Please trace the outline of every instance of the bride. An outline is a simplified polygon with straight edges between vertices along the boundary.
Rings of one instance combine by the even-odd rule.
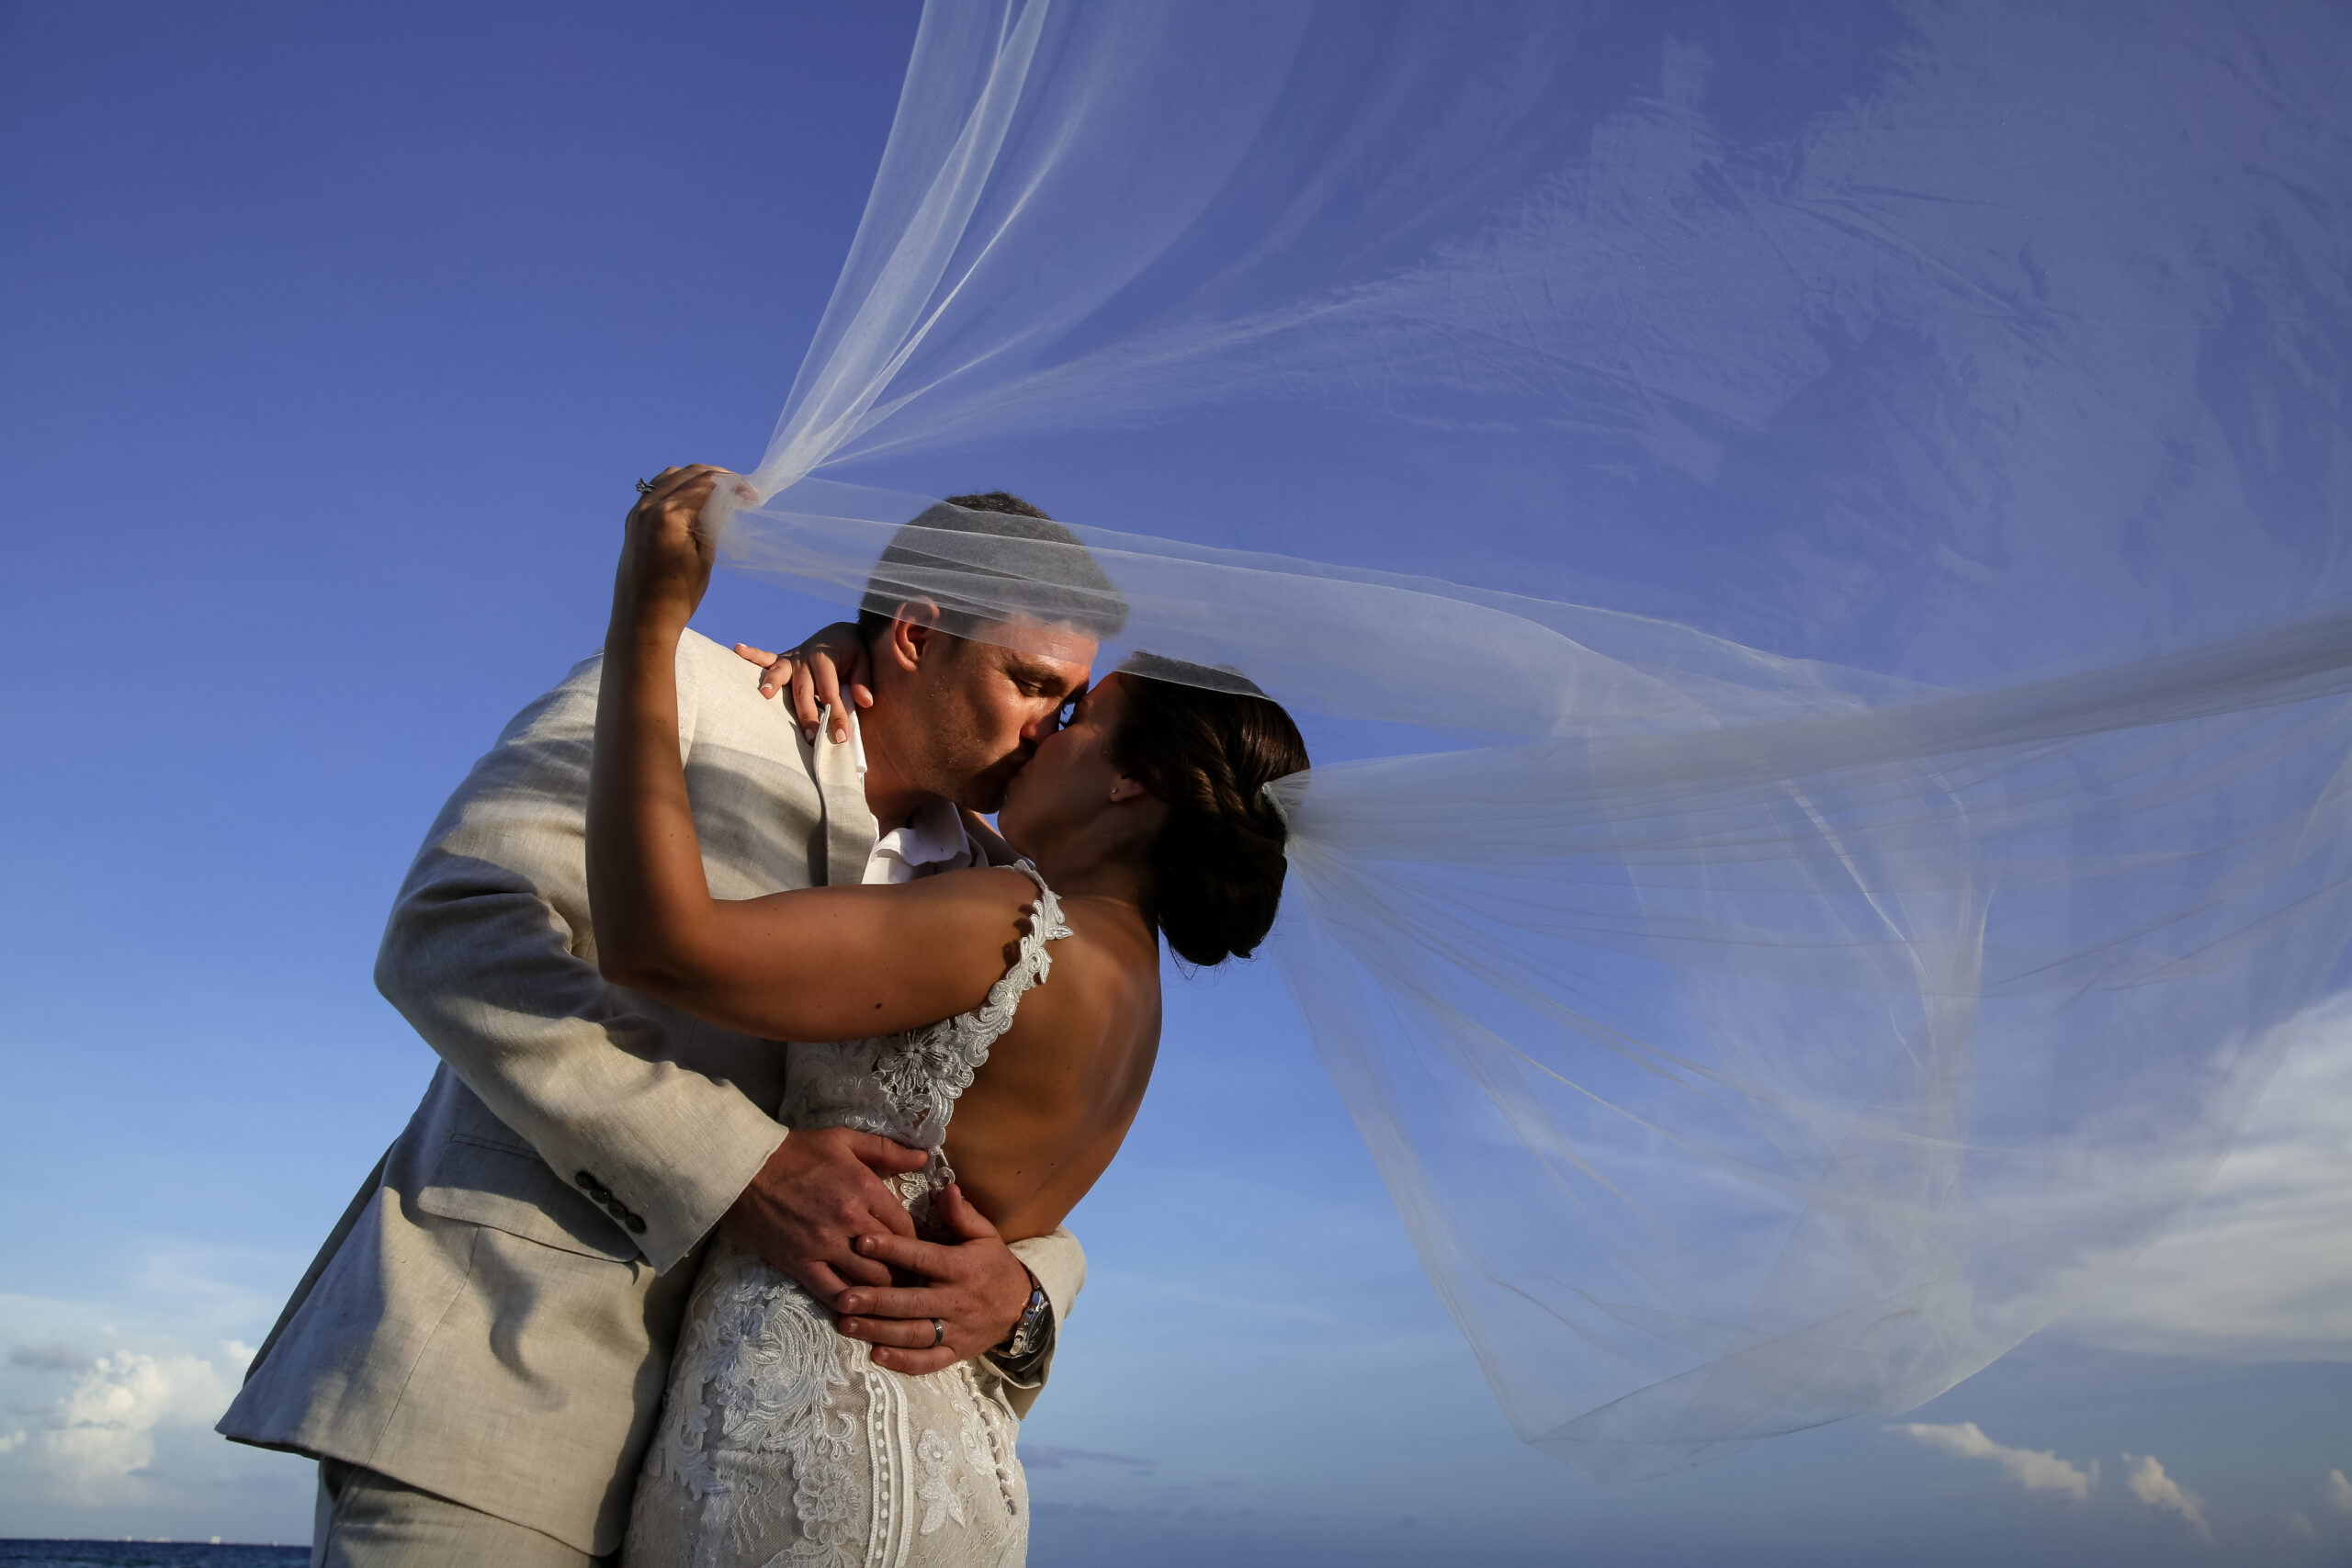
[[[999,824],[1020,860],[895,886],[823,887],[733,902],[709,897],[680,761],[673,651],[707,584],[715,552],[695,520],[723,474],[702,468],[669,470],[630,516],[606,644],[590,802],[589,882],[605,976],[718,1025],[798,1045],[781,1118],[791,1127],[851,1126],[930,1151],[931,1163],[899,1182],[920,1231],[943,1239],[1043,1235],[1059,1224],[1115,1156],[1149,1081],[1160,1028],[1158,939],[1201,965],[1252,951],[1272,925],[1284,876],[1283,827],[1261,790],[1309,763],[1296,728],[1272,701],[1152,678],[1148,659],[1135,660],[1087,692],[1008,788]],[[622,1556],[635,1565],[1012,1563],[1025,1556],[1028,1514],[1012,1413],[990,1371],[970,1360],[923,1377],[890,1371],[893,1349],[844,1336],[800,1286],[720,1240],[697,1281]],[[842,1302],[851,1314],[877,1304],[852,1291]],[[852,1317],[842,1328],[880,1338],[883,1331]],[[862,1243],[888,1262],[890,1243]]]

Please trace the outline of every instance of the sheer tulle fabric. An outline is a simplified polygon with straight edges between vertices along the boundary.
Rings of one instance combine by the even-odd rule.
[[[1243,672],[1302,713],[1419,727],[1419,740],[1283,781],[1293,880],[1272,947],[1437,1286],[1522,1436],[1592,1472],[1654,1475],[1762,1436],[1927,1400],[2046,1324],[2139,1248],[2204,1179],[2308,1011],[2343,981],[2352,765],[2352,612],[2342,604],[2352,355],[2352,115],[2333,87],[2352,25],[2324,6],[2134,17],[1917,6],[1459,6],[975,0],[929,6],[866,218],[754,483],[762,501],[716,517],[736,565],[854,605],[884,545],[958,466],[1063,474],[1105,510],[1072,528],[1120,590],[1127,645]],[[891,592],[1001,615],[1070,547],[938,531]],[[1357,542],[1350,568],[1293,558],[1302,537]]]

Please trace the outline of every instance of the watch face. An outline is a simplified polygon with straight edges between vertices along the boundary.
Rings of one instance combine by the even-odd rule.
[[[1033,1350],[1050,1302],[1041,1289],[1033,1290],[1032,1299],[1017,1322],[1011,1342],[1012,1353],[1024,1356]]]

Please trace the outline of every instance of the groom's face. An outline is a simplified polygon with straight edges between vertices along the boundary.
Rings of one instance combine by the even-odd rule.
[[[1034,752],[1039,741],[1057,729],[1064,708],[1086,688],[1097,646],[1093,639],[1065,626],[1018,622],[990,626],[987,640],[932,634],[910,682],[893,697],[913,699],[894,726],[908,742],[910,782],[976,811],[991,812],[1000,807],[1007,784]]]

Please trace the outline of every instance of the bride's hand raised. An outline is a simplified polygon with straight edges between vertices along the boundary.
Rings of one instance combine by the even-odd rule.
[[[683,629],[707,590],[716,556],[716,535],[700,522],[703,510],[720,485],[731,485],[739,501],[755,500],[750,487],[737,475],[707,464],[667,468],[648,486],[627,517],[625,542],[615,582],[615,620],[662,633]]]

